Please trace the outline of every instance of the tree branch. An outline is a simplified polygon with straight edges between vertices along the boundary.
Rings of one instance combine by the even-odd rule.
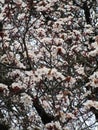
[[[39,116],[40,116],[43,123],[44,124],[45,124],[49,123],[55,119],[55,117],[49,113],[48,114],[42,106],[40,102],[38,97],[36,96],[35,98],[29,90],[27,93],[30,97],[31,95],[31,97],[33,100],[33,105],[35,108]]]

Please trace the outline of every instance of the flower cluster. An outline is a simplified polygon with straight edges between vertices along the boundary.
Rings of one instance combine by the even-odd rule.
[[[41,0],[2,0],[0,3],[0,115],[4,115],[0,119],[7,122],[11,127],[11,129],[32,130],[38,129],[41,130],[62,130],[85,129],[95,126],[90,124],[87,120],[93,117],[88,115],[90,110],[93,115],[95,114],[96,119],[94,119],[94,124],[98,117],[91,108],[98,110],[98,100],[97,102],[98,94],[98,39],[96,25],[96,17],[92,16],[96,14],[95,8],[96,4],[93,0],[83,1],[85,0]]]

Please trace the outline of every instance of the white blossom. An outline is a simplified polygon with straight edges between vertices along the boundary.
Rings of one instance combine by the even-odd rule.
[[[24,84],[23,86],[21,82],[15,82],[13,83],[12,83],[11,87],[12,89],[17,88],[22,89],[26,87]]]
[[[71,113],[66,113],[66,118],[76,119],[75,115]]]
[[[91,106],[92,107],[93,107],[97,109],[98,111],[98,101],[87,100],[84,104],[84,106],[88,108],[89,110]]]
[[[59,78],[63,80],[65,80],[65,77],[62,73],[58,72],[58,70],[54,68],[50,70],[50,74],[53,78],[54,77],[58,79]]]
[[[89,77],[91,86],[96,87],[94,88],[98,87],[98,72],[94,72],[94,74]]]
[[[14,0],[15,3],[20,5],[21,3],[22,5],[22,0]]]
[[[60,123],[57,121],[55,122],[53,124],[53,122],[46,124],[46,128],[51,128],[54,126],[58,129],[56,130],[62,130]],[[47,130],[48,129],[46,129],[46,130]]]
[[[1,1],[4,5],[5,1],[6,0],[0,0],[0,3]]]
[[[32,98],[28,95],[26,93],[22,93],[21,95],[21,99],[20,102],[24,104],[25,107],[30,107],[28,106],[32,105]]]
[[[98,54],[98,48],[97,48],[94,50],[89,52],[89,55],[94,57],[95,56]]]
[[[78,72],[80,74],[85,75],[84,68],[85,67],[81,66],[76,65],[75,68],[77,73]]]
[[[19,14],[18,17],[18,19],[23,19],[25,16],[25,14]]]
[[[4,84],[0,83],[0,89],[7,90],[8,90],[8,86]]]
[[[57,99],[57,100],[61,100],[63,98],[63,94],[59,93],[61,94],[56,95]]]
[[[3,13],[0,13],[0,20],[3,20],[4,18]]]
[[[98,43],[96,42],[94,42],[90,45],[96,49],[98,49]]]
[[[41,40],[42,43],[51,44],[52,42],[52,38],[46,37]]]
[[[43,100],[42,103],[45,108],[50,108],[50,107],[49,103],[45,100]]]

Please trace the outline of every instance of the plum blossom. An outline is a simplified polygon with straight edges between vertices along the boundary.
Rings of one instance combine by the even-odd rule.
[[[41,28],[39,28],[36,30],[40,38],[41,37],[47,35],[45,33],[45,29]]]
[[[63,93],[61,93],[57,95],[56,94],[57,100],[61,100],[63,97]]]
[[[9,76],[13,79],[19,80],[20,78],[24,77],[24,74],[19,70],[15,70],[13,71],[9,73],[8,72],[8,76]]]
[[[51,75],[51,76],[56,78],[57,79],[65,80],[65,77],[62,73],[58,72],[58,70],[54,68],[50,70],[49,75]]]
[[[59,32],[63,31],[62,26],[62,21],[58,21],[54,23],[53,26],[53,30],[57,32]]]
[[[83,75],[85,75],[84,68],[83,66],[79,66],[77,64],[75,67],[77,73],[78,71],[78,74]]]
[[[87,100],[84,104],[85,107],[89,109],[92,107],[96,108],[98,111],[98,101]]]
[[[88,108],[93,107],[98,110],[98,101],[88,100],[88,96],[96,96],[96,93],[93,92],[98,86],[97,58],[98,52],[98,36],[95,36],[97,24],[95,18],[91,20],[92,22],[90,25],[86,23],[86,16],[84,6],[82,7],[84,0],[79,1],[75,0],[76,4],[71,0],[25,0],[5,0],[0,1],[1,9],[0,16],[0,20],[3,21],[3,33],[0,31],[0,74],[1,72],[0,79],[0,115],[4,114],[3,115],[7,122],[7,123],[11,125],[11,129],[23,130],[26,129],[31,130],[35,129],[46,130],[69,130],[78,129],[77,125],[81,130],[85,125],[85,129],[91,128],[90,123],[86,123],[85,119],[79,119],[80,113],[82,118],[87,116],[88,120],[91,118],[88,113]],[[87,10],[91,13],[95,5],[92,0],[86,3],[89,4],[93,4],[90,10]],[[85,66],[91,70],[91,72],[96,69],[92,74],[86,74]],[[86,111],[81,111],[81,107],[84,110]],[[87,101],[84,103],[85,99]],[[43,119],[44,115],[46,117]],[[17,127],[13,128],[17,125]]]
[[[98,43],[96,42],[94,42],[90,45],[94,48],[97,49],[98,47]]]
[[[98,45],[98,34],[95,38],[95,39]]]
[[[4,90],[8,90],[8,86],[4,84],[0,83],[0,92],[3,92]]]
[[[1,0],[0,3],[1,1],[4,5],[5,1],[6,0]]]
[[[90,32],[88,33],[90,34],[94,33],[93,27],[89,24],[87,25],[85,25],[85,29],[86,27],[85,32],[86,33]]]
[[[94,72],[94,74],[89,77],[90,82],[91,86],[96,87],[94,88],[98,87],[98,72]]]
[[[60,118],[60,120],[64,123],[66,120],[66,114],[62,111],[59,112]]]
[[[2,55],[0,60],[4,63],[8,63],[9,62],[6,54],[3,55],[3,57]]]
[[[26,93],[22,93],[21,96],[20,102],[24,104],[25,107],[30,107],[28,106],[32,105],[32,98],[28,95]]]
[[[39,2],[39,5],[41,6],[36,6],[37,11],[48,11],[52,10],[51,6],[55,3],[52,1],[46,2],[48,1],[44,2]]]
[[[25,14],[19,14],[18,19],[23,19],[25,16]]]
[[[25,88],[24,84],[23,86],[21,82],[16,82],[18,83],[13,82],[15,83],[12,83],[11,88],[14,89],[16,88],[23,89]]]
[[[19,5],[22,4],[22,0],[14,0],[15,3]]]
[[[98,53],[98,48],[97,48],[94,50],[89,52],[89,56],[93,56],[93,57],[97,55]]]
[[[0,13],[0,20],[2,20],[4,18],[3,13]]]
[[[16,66],[21,68],[26,69],[26,68],[23,63],[22,63],[18,61],[16,61]]]
[[[43,100],[42,103],[44,107],[49,109],[50,107],[49,103],[45,100]]]
[[[47,44],[52,44],[52,38],[48,37],[46,37],[42,39],[41,42]]]
[[[34,72],[36,73],[34,74],[38,76],[39,74],[40,76],[43,75],[47,75],[50,69],[45,67],[41,68],[36,70],[38,71]]]
[[[55,44],[58,45],[60,45],[64,43],[64,40],[61,38],[55,38],[53,39]]]
[[[71,113],[66,113],[66,118],[71,119],[76,119],[75,115]]]
[[[51,127],[51,130],[54,130],[54,128],[58,130],[62,130],[61,127],[60,123],[58,122],[53,122],[55,123],[52,122],[47,124],[46,125],[46,130],[49,130]]]
[[[71,130],[67,127],[64,127],[63,130]]]

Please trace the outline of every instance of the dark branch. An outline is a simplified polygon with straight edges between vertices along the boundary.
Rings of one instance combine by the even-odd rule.
[[[33,95],[30,90],[26,92],[29,96],[32,96],[30,97],[34,100],[31,101],[33,101],[33,105],[35,108],[39,116],[40,116],[43,123],[44,124],[50,123],[51,121],[55,120],[55,117],[51,114],[46,112],[44,108],[42,106],[40,102],[38,97],[36,96],[35,98]]]
[[[97,122],[98,120],[98,110],[96,108],[92,107],[89,109],[95,114],[96,120]]]
[[[84,2],[82,7],[84,11],[85,15],[85,17],[87,24],[91,24],[90,13],[90,9],[87,4],[87,2]]]
[[[77,3],[76,0],[73,0],[73,4],[80,7],[80,8],[84,10],[85,17],[87,24],[91,24],[90,13],[90,9],[93,5],[93,2],[90,2],[89,6],[87,2],[88,1],[86,1],[81,4]]]
[[[33,100],[33,104],[37,111],[42,120],[43,124],[46,124],[54,120],[54,116],[49,114],[50,113],[46,113],[46,112],[40,103],[38,98],[37,97]]]
[[[9,127],[8,126],[4,124],[0,124],[0,130],[9,130]]]
[[[0,32],[4,31],[3,30],[3,24],[4,23],[0,22]]]

